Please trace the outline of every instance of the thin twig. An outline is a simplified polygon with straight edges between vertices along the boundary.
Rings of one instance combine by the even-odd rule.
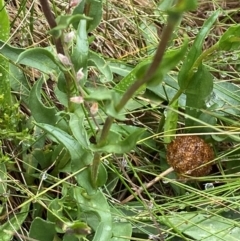
[[[122,201],[120,202],[123,204],[124,204],[130,201],[143,192],[143,190],[147,189],[152,186],[161,179],[165,176],[174,171],[175,170],[172,167],[168,168],[168,169],[157,176],[151,181],[145,185],[141,187],[131,195]]]

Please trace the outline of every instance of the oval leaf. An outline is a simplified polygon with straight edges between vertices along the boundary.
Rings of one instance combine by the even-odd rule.
[[[63,30],[67,29],[69,25],[77,22],[78,24],[81,19],[87,20],[91,20],[91,18],[89,18],[81,14],[76,14],[74,15],[61,15],[56,18],[56,20],[57,26],[51,29],[49,32],[51,34],[56,38],[59,38],[61,35]]]
[[[46,74],[53,74],[57,76],[57,72],[58,74],[60,70],[59,66],[62,69],[67,70],[62,65],[49,50],[42,48],[33,48],[24,51],[18,56],[17,63],[25,65],[29,67],[35,68]]]
[[[55,107],[48,107],[43,104],[41,100],[41,89],[43,82],[43,78],[40,78],[34,85],[30,93],[29,100],[29,107],[31,111],[32,115],[37,122],[47,123],[53,125],[55,125],[58,121],[57,111]]]
[[[194,65],[195,62],[202,52],[202,46],[206,36],[208,35],[212,26],[218,17],[219,11],[215,11],[210,17],[210,18],[206,20],[198,34],[189,52],[184,61],[178,76],[178,82],[180,87],[183,91],[187,88],[190,81],[191,75],[193,74],[193,70],[191,70]],[[195,67],[198,68],[198,66]]]
[[[114,139],[111,143],[110,141],[103,146],[99,147],[96,145],[91,147],[93,151],[97,151],[101,152],[112,153],[121,154],[126,153],[134,149],[136,145],[137,142],[145,130],[143,129],[138,129],[125,138],[125,139],[121,141],[117,141],[117,143]]]
[[[219,48],[222,50],[229,51],[238,50],[240,47],[240,26],[239,24],[235,26],[231,26],[221,37],[219,41]]]
[[[110,68],[103,58],[98,55],[98,54],[91,51],[89,53],[89,58],[88,60],[89,66],[93,66],[97,67],[98,70],[102,73],[104,77],[99,79],[103,83],[109,82],[113,80],[113,76]]]

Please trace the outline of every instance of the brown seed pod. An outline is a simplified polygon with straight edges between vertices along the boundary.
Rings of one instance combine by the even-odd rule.
[[[168,162],[180,176],[186,174],[184,175],[197,176],[204,176],[210,173],[212,167],[212,163],[210,164],[206,164],[210,161],[214,159],[214,154],[213,150],[210,145],[204,142],[199,136],[189,136],[179,136],[168,145],[167,150],[167,160]]]

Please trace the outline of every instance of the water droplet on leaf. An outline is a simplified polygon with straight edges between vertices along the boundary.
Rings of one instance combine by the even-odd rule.
[[[205,190],[214,189],[214,187],[213,183],[206,183],[205,186]]]

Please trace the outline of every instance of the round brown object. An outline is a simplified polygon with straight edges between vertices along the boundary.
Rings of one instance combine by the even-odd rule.
[[[179,136],[168,145],[167,150],[167,161],[174,169],[179,175],[184,175],[182,174],[193,176],[204,176],[210,173],[212,167],[212,163],[208,164],[208,162],[214,159],[214,153],[212,148],[200,138],[197,136]]]

